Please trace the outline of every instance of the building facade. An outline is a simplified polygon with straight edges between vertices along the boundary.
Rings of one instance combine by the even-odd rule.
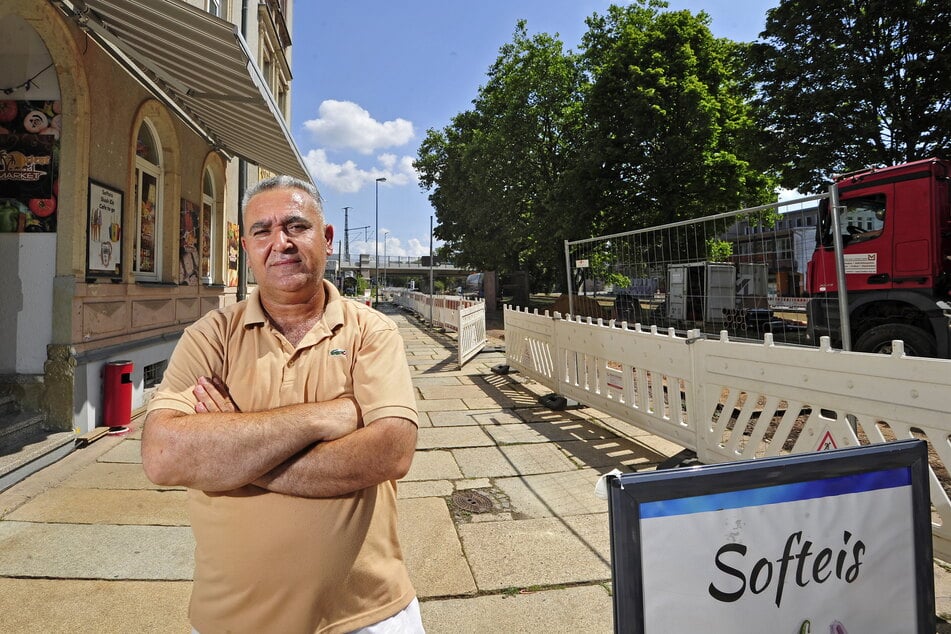
[[[292,0],[0,0],[0,211],[0,319],[5,335],[0,351],[0,392],[14,394],[24,407],[45,411],[49,429],[85,431],[102,424],[103,368],[116,361],[131,362],[132,408],[143,406],[182,330],[207,311],[233,303],[243,296],[245,280],[239,242],[239,201],[244,189],[274,172],[312,180],[289,133]]]

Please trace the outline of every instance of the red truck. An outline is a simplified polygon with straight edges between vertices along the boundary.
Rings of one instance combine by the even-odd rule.
[[[895,339],[904,341],[906,355],[951,358],[951,199],[949,193],[950,161],[933,158],[886,168],[864,170],[836,177],[834,186],[838,197],[839,219],[852,349],[863,352],[889,353]],[[830,336],[834,346],[842,345],[832,208],[831,197],[820,202],[815,250],[807,268],[806,290],[811,298],[807,305],[808,337],[815,344],[824,335]]]

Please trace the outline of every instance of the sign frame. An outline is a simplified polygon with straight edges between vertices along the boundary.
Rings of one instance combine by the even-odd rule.
[[[88,186],[86,272],[87,278],[106,277],[118,282],[122,274],[122,260],[124,201],[124,192],[119,189],[89,178]],[[104,218],[103,211],[108,212],[109,218]]]
[[[908,470],[912,511],[914,598],[917,634],[934,633],[936,624],[927,442],[920,440],[900,440],[886,443],[712,465],[626,474],[608,478],[608,491],[614,622],[614,632],[646,634],[644,601],[645,585],[641,547],[642,540],[640,511],[645,504],[749,491],[775,486],[794,485],[898,469]]]

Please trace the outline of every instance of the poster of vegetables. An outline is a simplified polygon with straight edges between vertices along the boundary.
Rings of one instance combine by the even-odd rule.
[[[25,232],[55,232],[58,190],[59,138],[61,129],[60,101],[0,100],[0,233]]]
[[[229,287],[236,287],[238,284],[239,228],[238,224],[228,222],[228,272],[227,283]]]
[[[121,244],[122,225],[123,193],[119,190],[98,182],[90,180],[89,185],[87,244],[87,271],[88,275],[109,276],[119,276],[121,271],[122,242]]]

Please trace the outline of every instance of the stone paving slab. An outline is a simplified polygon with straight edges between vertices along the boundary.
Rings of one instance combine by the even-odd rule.
[[[452,453],[465,477],[498,477],[558,472],[575,470],[576,466],[561,452],[555,447],[549,444],[533,445],[528,444],[497,447],[454,449]]]
[[[399,525],[399,535],[410,576],[420,598],[436,596],[454,596],[476,593],[476,586],[446,503],[440,498],[398,499]]]
[[[423,399],[429,400],[452,399],[472,399],[485,398],[485,393],[480,387],[473,385],[458,385],[454,386],[438,385],[417,385],[417,389],[421,394]]]
[[[487,396],[491,397],[506,407],[517,408],[526,408],[539,407],[539,395],[525,388],[523,384],[514,381],[508,376],[492,374],[490,370],[488,374],[478,377],[474,384],[482,387]]]
[[[442,498],[451,495],[454,490],[453,483],[447,480],[415,481],[409,481],[403,480],[398,483],[398,498],[403,499],[427,497],[437,497]]]
[[[429,412],[430,419],[435,427],[450,426],[473,426],[485,424],[486,416],[499,421],[510,420],[511,414],[497,407],[492,407],[483,409],[473,410],[466,408],[460,411],[433,411]]]
[[[464,411],[468,409],[464,402],[460,399],[441,399],[433,400],[417,399],[417,409],[419,412],[434,413],[446,413]]]
[[[494,428],[503,425],[522,424],[522,419],[510,410],[495,410],[482,413],[475,412],[469,415],[478,424],[484,427],[490,427]]]
[[[498,406],[511,407],[512,405],[501,400],[500,399],[487,396],[483,396],[478,398],[466,398],[462,400],[469,409],[489,409]]]
[[[69,488],[108,488],[165,490],[169,489],[184,490],[184,487],[166,487],[153,484],[147,478],[140,463],[104,462],[98,462],[90,465],[74,474],[68,480],[64,481],[62,486]]]
[[[551,585],[606,581],[610,579],[610,553],[607,512],[585,516],[504,521],[459,525],[458,530],[479,590],[486,591],[528,587],[541,583]]]
[[[69,634],[82,633],[111,634],[188,634],[191,630],[186,614],[192,585],[190,581],[171,582],[40,579],[0,579],[0,612],[3,631],[13,633]]]
[[[454,375],[449,374],[437,376],[421,376],[413,377],[413,384],[418,387],[423,386],[447,386],[470,385],[474,384],[472,378],[466,375]]]
[[[624,439],[617,438],[598,441],[577,441],[559,442],[558,446],[564,451],[579,465],[598,468],[604,472],[617,468],[624,472],[635,470],[640,467],[659,463],[667,457],[638,443],[633,443]]]
[[[636,442],[642,443],[647,446],[660,453],[671,452],[667,455],[673,455],[681,451],[683,447],[661,438],[643,430],[631,424],[612,417],[601,418],[599,422],[607,428],[617,432],[620,435],[631,439]]]
[[[650,435],[648,436],[640,437],[633,442],[641,444],[648,449],[654,452],[654,456],[656,459],[652,462],[661,462],[666,458],[674,455],[680,452],[684,449],[682,446],[657,436]]]
[[[441,355],[432,355],[433,359],[411,358],[407,360],[412,372],[418,375],[436,375],[444,373],[454,374],[458,368],[458,364],[454,361],[447,360]]]
[[[594,487],[601,474],[593,469],[582,469],[576,471],[525,476],[516,478],[498,478],[493,483],[509,497],[513,511],[521,517],[537,518],[550,517],[563,517],[607,512],[607,501],[594,496]]]
[[[613,603],[608,589],[600,584],[524,593],[499,594],[461,599],[427,600],[421,602],[421,615],[428,634],[491,633],[600,634],[610,634],[613,630]]]
[[[491,485],[491,481],[487,478],[477,478],[473,479],[467,479],[457,480],[453,482],[454,488],[457,491],[461,491],[480,488],[489,488]]]
[[[131,439],[126,439],[112,449],[105,453],[98,459],[102,462],[137,463],[141,464],[141,440]]]
[[[535,443],[559,442],[559,444],[570,441],[576,441],[577,435],[572,429],[548,423],[523,423],[519,422],[505,425],[486,426],[485,430],[498,444]]]
[[[72,579],[192,580],[194,561],[194,541],[190,527],[89,525],[75,524],[47,524],[27,522],[3,521],[0,525],[0,576]]]
[[[414,456],[411,468],[401,481],[453,480],[461,479],[463,475],[450,451],[440,451],[417,451]]]
[[[49,490],[7,515],[5,519],[16,521],[87,524],[129,524],[175,526],[189,526],[186,508],[186,492],[177,490],[76,489],[63,487]]]
[[[418,430],[417,449],[447,448],[478,447],[494,446],[496,442],[479,427],[435,427]]]

